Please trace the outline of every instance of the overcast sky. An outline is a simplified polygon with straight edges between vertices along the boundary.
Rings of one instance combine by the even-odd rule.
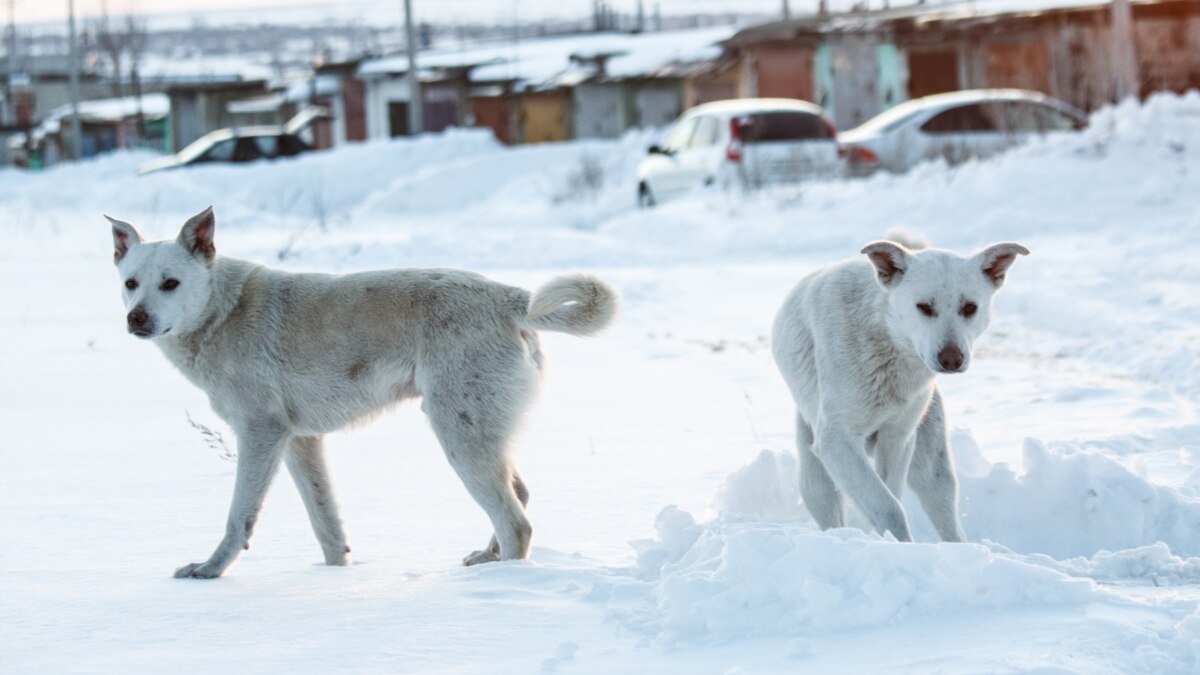
[[[218,12],[222,15],[235,16],[239,14],[276,16],[285,20],[289,10],[316,17],[321,15],[386,17],[392,14],[402,16],[403,0],[342,0],[336,3],[325,0],[107,0],[109,14],[194,14]],[[572,18],[586,16],[591,12],[592,0],[413,0],[414,13],[428,20],[449,21],[511,22],[516,15],[526,18]],[[664,14],[731,11],[748,12],[774,12],[780,10],[784,0],[652,0],[644,0],[646,13],[652,13],[657,3]],[[66,18],[68,0],[16,0],[16,21],[22,23]],[[78,16],[100,15],[103,0],[75,0]],[[817,0],[789,0],[793,12],[807,12],[815,8]],[[637,0],[610,0],[610,4],[619,11],[635,12]]]

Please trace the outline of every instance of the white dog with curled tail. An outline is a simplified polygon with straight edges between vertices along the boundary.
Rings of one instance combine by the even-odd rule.
[[[542,362],[537,330],[593,335],[613,321],[618,299],[611,288],[590,276],[560,276],[535,294],[457,270],[390,270],[341,275],[288,273],[217,255],[214,243],[215,219],[211,206],[187,221],[176,240],[147,243],[132,225],[110,218],[130,334],[153,341],[188,379],[207,393],[215,412],[237,433],[238,455],[234,495],[223,538],[207,560],[178,568],[175,577],[218,578],[248,546],[267,489],[281,461],[288,467],[302,498],[328,565],[349,565],[349,550],[337,511],[323,454],[323,435],[366,418],[404,399],[418,396],[451,465],[491,520],[495,534],[486,547],[465,557],[464,565],[529,557],[532,528],[524,510],[529,494],[510,459],[510,439],[537,386]]]

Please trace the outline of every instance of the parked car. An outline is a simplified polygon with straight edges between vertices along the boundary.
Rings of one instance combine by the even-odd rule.
[[[952,163],[993,155],[1024,142],[1036,135],[1077,131],[1087,125],[1087,117],[1083,112],[1065,103],[1036,92],[1010,89],[981,89],[933,95],[901,103],[839,136],[850,174],[861,175],[880,169],[902,172],[923,161],[941,157]]]
[[[754,187],[773,182],[797,180],[811,175],[838,172],[840,164],[836,129],[819,106],[801,100],[764,98],[720,101],[700,105],[683,114],[669,131],[663,144],[652,146],[637,170],[639,204],[647,207],[685,192],[699,185],[716,183]]]
[[[292,156],[312,150],[310,146],[295,134],[286,132],[283,127],[267,126],[258,126],[215,130],[201,137],[176,154],[156,159],[139,166],[139,175],[168,169],[208,162],[246,162]]]

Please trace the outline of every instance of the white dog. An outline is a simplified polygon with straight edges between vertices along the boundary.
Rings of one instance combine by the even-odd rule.
[[[607,326],[615,314],[617,297],[607,285],[582,275],[557,278],[536,293],[492,282],[476,274],[450,270],[392,270],[338,276],[287,273],[216,255],[214,244],[215,219],[211,207],[188,220],[176,241],[145,243],[133,225],[110,218],[130,333],[155,341],[169,360],[190,380],[208,394],[213,410],[236,431],[238,445],[236,484],[224,538],[205,562],[186,565],[175,572],[176,577],[212,578],[220,576],[248,545],[266,490],[281,460],[293,475],[328,565],[348,565],[349,554],[323,457],[322,436],[370,416],[405,398],[419,397],[449,461],[492,522],[495,534],[488,546],[466,557],[464,564],[528,557],[532,530],[524,509],[529,494],[508,457],[509,439],[536,386],[542,362],[536,331],[544,329],[588,336]]]
[[[797,439],[801,469],[801,492],[805,505],[821,528],[840,527],[844,522],[842,495],[848,496],[879,532],[890,531],[898,540],[911,541],[909,522],[899,499],[907,479],[942,538],[948,541],[964,541],[957,510],[957,482],[947,441],[942,400],[935,383],[938,373],[962,373],[969,367],[973,343],[989,324],[992,298],[1017,255],[1027,255],[1029,250],[1017,243],[994,244],[968,258],[944,250],[919,250],[921,246],[880,240],[861,249],[869,260],[847,261],[816,272],[802,280],[790,294],[774,322],[773,354],[798,406]]]

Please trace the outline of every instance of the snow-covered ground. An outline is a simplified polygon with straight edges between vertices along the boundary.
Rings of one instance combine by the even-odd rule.
[[[699,193],[651,211],[633,210],[633,170],[649,137],[505,149],[475,131],[359,147],[269,164],[133,175],[141,155],[113,156],[40,174],[0,172],[0,384],[0,670],[7,672],[660,672],[1197,672],[1200,667],[1200,419],[1200,95],[1103,110],[1081,137],[1041,142],[988,162],[752,194]],[[219,251],[291,269],[345,271],[388,266],[462,266],[530,288],[565,270],[590,270],[617,285],[625,304],[617,326],[594,340],[546,334],[548,377],[519,442],[518,464],[532,490],[533,560],[462,568],[458,560],[487,539],[488,522],[453,475],[415,404],[329,439],[332,468],[356,563],[348,569],[325,567],[290,480],[280,480],[269,496],[251,551],[219,581],[170,579],[174,567],[205,557],[222,533],[235,468],[188,420],[232,437],[196,391],[150,345],[126,335],[104,212],[132,221],[154,238],[172,237],[185,217],[211,203],[217,207]],[[972,544],[940,544],[914,501],[907,504],[919,543],[902,544],[854,529],[818,532],[798,502],[790,400],[765,343],[775,309],[801,275],[857,251],[893,225],[921,232],[939,245],[966,251],[996,240],[1020,240],[1034,252],[1015,264],[969,374],[943,379],[963,495],[963,524]]]

